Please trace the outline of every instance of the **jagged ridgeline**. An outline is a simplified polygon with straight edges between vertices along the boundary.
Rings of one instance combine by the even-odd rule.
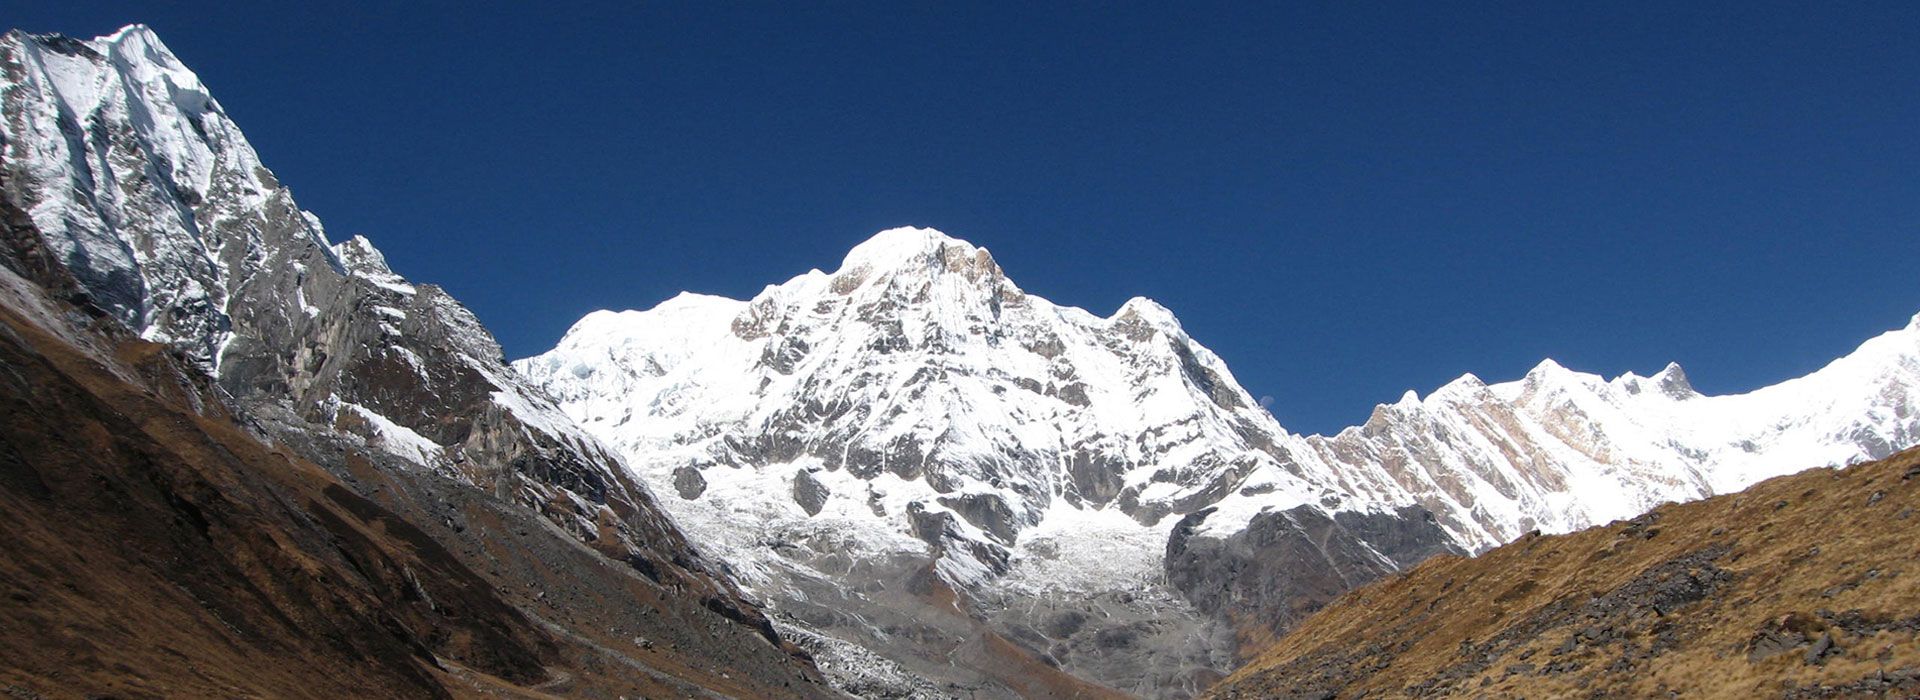
[[[1481,552],[1532,531],[1565,532],[1744,487],[1775,474],[1884,456],[1920,440],[1920,321],[1878,337],[1814,374],[1740,396],[1702,396],[1678,367],[1608,380],[1545,362],[1521,379],[1488,385],[1469,374],[1431,394],[1380,406],[1367,423],[1332,436],[1299,436],[1280,427],[1164,306],[1136,298],[1105,317],[1023,292],[986,250],[929,229],[891,229],[852,250],[833,272],[811,271],[745,300],[683,294],[648,311],[598,312],[581,320],[553,351],[507,366],[491,334],[440,288],[406,281],[364,237],[334,242],[265,167],[201,82],[145,27],[87,41],[10,32],[0,43],[0,170],[15,269],[56,305],[99,314],[63,338],[121,328],[108,346],[164,345],[242,433],[319,467],[308,487],[360,518],[407,524],[461,565],[426,574],[493,587],[513,629],[539,663],[476,668],[508,684],[583,695],[624,692],[626,679],[646,678],[642,693],[787,696],[829,693],[815,667],[843,691],[874,697],[1189,696],[1200,692],[1276,637],[1346,591],[1441,553]],[[452,693],[468,651],[414,633],[441,663],[415,669]],[[395,615],[405,630],[428,629],[439,618]],[[402,589],[367,585],[364,601]]]
[[[15,257],[35,255],[72,283],[69,302],[140,339],[163,344],[219,387],[224,409],[256,439],[323,467],[340,483],[338,503],[366,518],[383,511],[483,578],[456,584],[495,589],[520,612],[506,624],[569,653],[537,659],[512,679],[554,690],[697,692],[704,687],[744,695],[826,694],[805,654],[777,635],[762,612],[684,538],[622,462],[504,364],[498,344],[464,307],[433,285],[413,285],[391,271],[365,238],[330,244],[317,217],[298,208],[200,81],[147,28],[135,26],[91,41],[9,32],[0,42],[4,196]],[[95,648],[93,658],[109,664],[117,652]],[[421,582],[420,591],[436,591],[443,582]],[[438,575],[408,568],[405,577]]]
[[[1815,374],[1741,396],[1701,396],[1678,367],[1608,380],[1545,362],[1518,381],[1489,385],[1469,374],[1433,393],[1381,406],[1366,424],[1329,437],[1292,435],[1254,402],[1221,360],[1187,334],[1169,309],[1137,297],[1106,318],[1023,292],[985,250],[928,228],[884,231],[851,251],[833,272],[811,271],[744,301],[685,293],[647,311],[594,312],[575,325],[553,351],[514,364],[558,399],[565,411],[622,453],[690,532],[797,626],[885,652],[914,672],[958,684],[993,683],[999,658],[980,651],[956,667],[955,651],[990,633],[1027,658],[1122,691],[1155,697],[1187,694],[1343,591],[1438,553],[1480,551],[1531,531],[1564,532],[1637,515],[1659,504],[1733,491],[1771,475],[1883,456],[1915,441],[1920,324],[1887,333]]]

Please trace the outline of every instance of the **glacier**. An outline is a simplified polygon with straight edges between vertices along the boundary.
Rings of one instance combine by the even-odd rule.
[[[1878,458],[1920,440],[1920,317],[1808,376],[1740,395],[1702,396],[1678,366],[1608,379],[1544,361],[1521,379],[1489,385],[1470,373],[1422,398],[1413,393],[1376,408],[1366,423],[1329,436],[1291,434],[1248,395],[1221,360],[1185,333],[1171,310],[1137,297],[1107,316],[1055,304],[1021,290],[983,249],[929,228],[883,230],[848,253],[834,272],[810,271],[744,300],[684,293],[645,311],[593,312],[577,322],[551,351],[513,363],[581,425],[620,452],[679,522],[775,608],[803,608],[827,584],[857,589],[888,584],[860,562],[922,558],[984,618],[1023,602],[1120,595],[1201,638],[1153,679],[1115,670],[1128,656],[1051,658],[1069,670],[1132,692],[1177,695],[1205,665],[1227,669],[1235,643],[1216,636],[1255,620],[1278,629],[1347,588],[1443,551],[1475,553],[1534,531],[1556,534],[1637,515],[1665,502],[1703,498],[1801,469]],[[1270,559],[1305,556],[1313,572],[1247,575]],[[884,646],[886,638],[841,628],[837,633]],[[1035,647],[1073,643],[1042,634]]]
[[[507,365],[494,338],[444,290],[398,276],[366,237],[331,243],[317,216],[300,209],[200,81],[146,27],[87,41],[10,33],[1,44],[1,186],[98,306],[148,339],[169,344],[216,378],[277,440],[372,449],[399,479],[445,479],[525,508],[577,543],[687,588],[715,613],[760,628],[756,605],[733,594],[736,581],[773,610],[771,623],[854,675],[878,653],[890,667],[853,680],[916,695],[1016,695],[1023,684],[1091,682],[1142,695],[1192,695],[1232,666],[1244,641],[1284,627],[1342,591],[1442,552],[1477,552],[1534,531],[1563,532],[1636,515],[1658,504],[1725,493],[1798,469],[1878,458],[1920,441],[1920,316],[1807,376],[1735,396],[1700,395],[1678,366],[1608,379],[1544,362],[1519,379],[1490,384],[1468,374],[1423,398],[1411,392],[1336,435],[1298,435],[1283,428],[1165,306],[1137,297],[1105,316],[1025,293],[984,249],[928,228],[888,229],[848,252],[833,271],[810,271],[744,300],[685,293],[644,311],[596,312],[580,319],[552,351]]]

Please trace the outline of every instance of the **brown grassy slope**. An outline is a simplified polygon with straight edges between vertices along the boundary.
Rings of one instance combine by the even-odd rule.
[[[236,415],[209,380],[164,346],[141,341],[91,303],[15,203],[0,197],[0,697],[42,697],[649,697],[811,698],[833,696],[807,658],[784,643],[776,645],[739,614],[741,602],[679,578],[645,576],[605,534],[589,548],[523,505],[392,459],[324,430],[276,430],[280,445],[261,441],[261,415]],[[659,551],[684,546],[669,530],[643,544]]]
[[[1763,482],[1741,493],[1660,508],[1642,517],[1566,535],[1526,537],[1475,558],[1440,557],[1405,574],[1350,592],[1300,625],[1254,661],[1208,692],[1212,698],[1452,697],[1599,698],[1920,697],[1920,452],[1917,447],[1884,460],[1840,470],[1819,469]]]
[[[744,697],[786,697],[819,691],[756,687],[707,668],[716,665],[665,643],[643,653],[649,668],[611,665],[593,643],[539,618],[560,613],[525,606],[408,520],[357,494],[323,469],[281,448],[262,443],[226,416],[210,386],[162,346],[125,337],[97,317],[91,330],[66,325],[89,322],[83,309],[35,300],[27,283],[0,269],[0,689],[8,697],[296,697],[323,698],[542,697],[552,692],[577,697],[686,697],[705,687]],[[637,597],[608,605],[640,605]]]
[[[11,692],[50,695],[206,696],[237,695],[445,697],[432,660],[437,653],[522,684],[545,680],[541,660],[555,649],[465,570],[409,540],[407,532],[372,527],[353,506],[355,501],[317,469],[275,453],[216,417],[201,416],[126,380],[135,366],[163,373],[167,358],[159,346],[128,344],[118,349],[124,364],[82,353],[5,308],[0,313],[0,497],[0,682]],[[435,605],[428,605],[408,578],[427,580]]]

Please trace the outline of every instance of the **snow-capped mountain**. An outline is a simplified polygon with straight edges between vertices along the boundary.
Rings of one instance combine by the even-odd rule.
[[[931,230],[897,228],[852,249],[834,273],[810,272],[745,301],[684,294],[645,312],[594,313],[577,324],[554,351],[516,365],[559,400],[571,416],[622,452],[690,533],[752,587],[792,611],[825,589],[893,588],[915,574],[914,562],[929,562],[944,581],[977,600],[1001,585],[1020,589],[1019,599],[1056,591],[1156,591],[1159,615],[1195,615],[1162,585],[1160,553],[1176,520],[1259,474],[1271,505],[1339,500],[1338,477],[1321,462],[1286,460],[1289,453],[1313,454],[1306,442],[1279,430],[1213,354],[1191,340],[1166,308],[1137,298],[1106,319],[1027,294],[1005,276],[988,252]],[[1098,650],[1050,661],[1080,672],[1085,664],[1110,665],[1145,677],[1099,680],[1144,693],[1201,684],[1188,676],[1224,667],[1217,652],[1183,634],[1170,634],[1171,658],[1144,665]],[[920,672],[937,674],[950,665],[934,643]],[[840,615],[874,601],[856,593],[831,605]],[[847,630],[865,646],[884,645],[890,635],[867,635],[858,623]],[[894,606],[878,603],[865,617],[887,617]],[[1089,624],[1077,637],[1091,638],[1106,627]]]
[[[744,301],[685,294],[645,312],[599,312],[582,319],[552,352],[507,367],[492,336],[445,291],[398,276],[365,237],[335,243],[267,169],[203,84],[144,26],[89,41],[11,33],[0,39],[0,185],[10,242],[58,263],[111,321],[172,348],[216,380],[248,427],[424,528],[477,571],[614,668],[647,668],[656,646],[622,630],[638,630],[702,661],[673,670],[747,694],[810,694],[811,669],[734,586],[735,577],[780,610],[782,622],[844,689],[926,696],[1100,693],[1099,685],[1162,698],[1194,693],[1232,666],[1236,645],[1288,624],[1349,588],[1442,551],[1477,551],[1537,529],[1556,533],[1635,514],[1661,501],[1700,498],[1805,467],[1879,457],[1920,440],[1920,319],[1809,376],[1740,396],[1699,396],[1678,368],[1608,380],[1544,363],[1521,380],[1488,386],[1469,375],[1431,394],[1380,407],[1366,424],[1331,436],[1297,436],[1279,426],[1163,306],[1137,298],[1105,317],[1023,293],[984,250],[925,228],[886,231],[850,252],[835,271],[807,273]]]
[[[724,658],[735,676],[775,669],[769,688],[808,678],[810,666],[784,653],[769,623],[685,539],[616,455],[572,422],[540,391],[506,366],[497,342],[469,311],[437,286],[409,284],[362,236],[331,245],[317,217],[300,209],[198,78],[147,27],[136,25],[90,41],[12,31],[0,38],[0,189],[35,252],[63,267],[87,297],[81,301],[146,339],[167,344],[217,381],[251,429],[339,473],[340,478],[446,537],[447,545],[508,580],[529,581],[564,559],[578,566],[567,595],[615,590],[639,576],[693,626],[671,632],[693,648],[740,631],[768,642]],[[600,613],[648,627],[639,608]],[[584,564],[570,558],[581,551],[603,557]],[[607,596],[631,603],[631,592]]]
[[[1676,363],[1646,378],[1631,373],[1609,380],[1544,361],[1520,380],[1489,385],[1468,374],[1420,400],[1410,392],[1397,403],[1378,407],[1365,425],[1310,440],[1323,459],[1343,464],[1380,463],[1425,507],[1442,515],[1459,542],[1481,550],[1535,529],[1556,534],[1637,515],[1663,502],[1684,501],[1740,490],[1758,481],[1815,466],[1848,464],[1883,457],[1920,442],[1920,315],[1906,326],[1866,341],[1856,351],[1811,374],[1745,394],[1709,397],[1696,392]]]
[[[136,25],[91,41],[10,33],[0,44],[7,80],[4,87],[6,191],[29,215],[41,236],[97,303],[144,337],[178,347],[240,398],[281,402],[305,420],[343,426],[378,447],[434,469],[457,471],[469,452],[561,452],[581,461],[572,491],[597,497],[619,463],[502,364],[500,348],[469,311],[436,287],[410,285],[389,269],[380,253],[362,236],[330,246],[316,216],[300,210],[207,91],[149,29]],[[466,478],[489,482],[509,475],[469,473]]]
[[[738,523],[736,508],[778,507],[762,515],[892,522],[874,541],[847,544],[879,550],[944,543],[913,523],[947,514],[962,546],[939,561],[950,581],[972,584],[1004,574],[1020,534],[1062,513],[1111,511],[1143,525],[1217,501],[1219,489],[1260,473],[1271,479],[1268,501],[1282,506],[1338,497],[1338,475],[1309,460],[1302,475],[1278,469],[1288,451],[1312,452],[1306,441],[1283,433],[1234,381],[1221,360],[1189,338],[1166,308],[1135,298],[1107,319],[1026,294],[1006,277],[986,251],[927,229],[898,229],[882,233],[851,251],[834,274],[811,272],[745,301],[684,294],[645,312],[593,313],[577,324],[554,351],[516,365],[560,400],[571,415],[633,458],[635,467],[680,495],[690,523]]]
[[[1634,515],[1664,501],[1698,499],[1802,468],[1883,456],[1920,439],[1920,326],[1893,331],[1814,375],[1741,396],[1707,397],[1692,391],[1679,367],[1609,381],[1546,362],[1519,381],[1488,386],[1469,374],[1422,401],[1412,395],[1378,409],[1368,423],[1330,437],[1289,434],[1249,397],[1217,357],[1186,335],[1168,309],[1137,297],[1106,318],[1021,292],[984,250],[929,229],[895,229],[859,245],[831,273],[812,271],[743,301],[686,293],[647,311],[596,312],[579,321],[551,352],[514,363],[578,421],[620,451],[698,541],[722,553],[747,583],[785,609],[803,608],[826,580],[854,589],[880,584],[862,562],[922,557],[1001,628],[1070,670],[1134,692],[1175,693],[1218,647],[1187,645],[1142,664],[1138,650],[1076,649],[1074,633],[1023,638],[1019,623],[993,616],[994,603],[1124,591],[1182,630],[1200,629],[1199,617],[1282,626],[1352,586],[1440,551],[1485,549],[1534,529],[1561,532]]]

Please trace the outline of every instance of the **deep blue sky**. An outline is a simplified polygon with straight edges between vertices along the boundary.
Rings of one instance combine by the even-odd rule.
[[[1920,3],[1649,3],[1255,3],[1144,10],[1135,3],[693,3],[484,10],[468,4],[395,3],[403,8],[67,2],[0,7],[2,25],[88,36],[145,21],[201,76],[272,167],[337,238],[366,233],[405,276],[446,286],[493,328],[513,358],[545,350],[587,310],[647,307],[683,289],[741,297],[814,267],[833,268],[847,248],[884,227],[925,224],[988,247],[1028,291],[1105,314],[1134,294],[1161,300],[1295,431],[1335,431],[1411,387],[1424,393],[1464,372],[1510,380],[1547,356],[1587,372],[1653,371],[1678,359],[1706,392],[1742,391],[1812,370],[1920,309]]]

